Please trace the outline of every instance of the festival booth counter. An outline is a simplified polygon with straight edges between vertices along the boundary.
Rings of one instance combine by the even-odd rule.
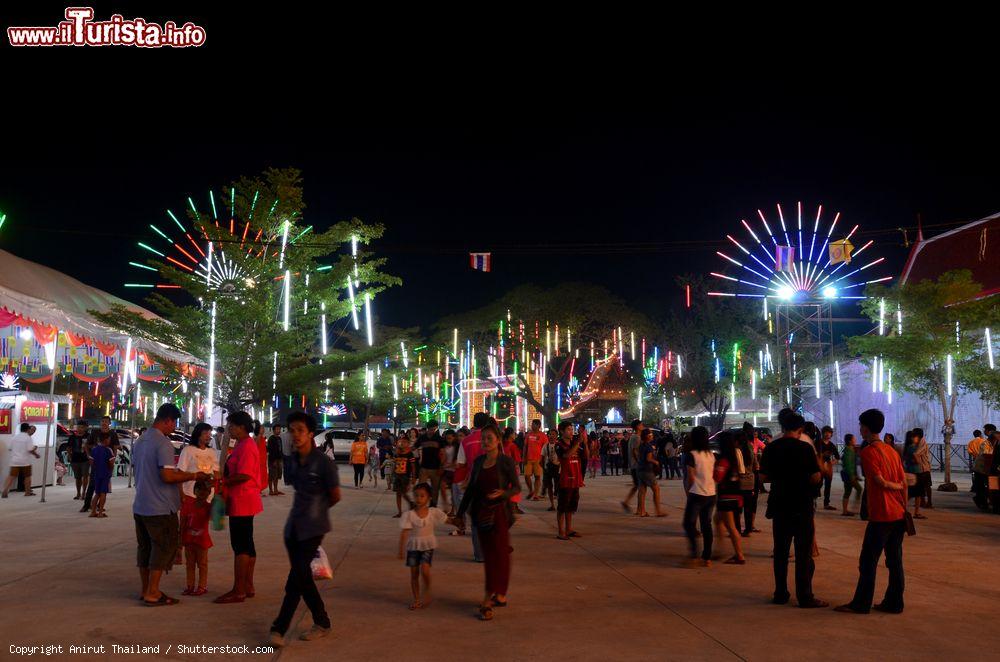
[[[124,386],[137,380],[156,381],[163,379],[164,372],[159,361],[166,361],[188,369],[198,363],[190,355],[148,340],[133,338],[101,323],[89,311],[109,312],[113,306],[122,306],[149,319],[158,318],[154,313],[50,268],[18,257],[0,249],[0,471],[7,476],[10,462],[9,442],[21,422],[28,422],[37,427],[33,440],[43,457],[32,472],[35,485],[51,484],[56,451],[56,424],[61,413],[67,421],[73,417],[71,398],[55,393],[56,377],[69,377],[89,383],[99,383],[110,378]],[[39,385],[39,391],[28,390],[28,384]]]
[[[60,405],[67,406],[62,411],[69,412],[72,400],[68,396],[17,390],[8,391],[0,390],[0,476],[8,477],[10,468],[10,443],[14,434],[18,433],[21,423],[28,423],[36,428],[32,438],[40,457],[36,459],[32,458],[32,475],[34,486],[41,486],[42,474],[49,478],[54,477],[54,467],[56,456],[56,448],[50,446],[49,452],[45,454],[45,445],[60,443],[57,432],[53,433],[50,429],[53,419],[52,402],[58,410]]]

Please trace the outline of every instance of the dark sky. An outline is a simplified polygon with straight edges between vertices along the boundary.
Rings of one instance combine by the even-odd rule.
[[[595,24],[583,32],[506,16],[492,33],[469,17],[455,29],[428,15],[400,18],[393,26],[330,14],[293,13],[280,9],[241,18],[234,8],[141,4],[141,15],[150,21],[192,20],[206,26],[209,43],[200,49],[141,52],[136,49],[0,49],[9,81],[4,86],[0,210],[8,215],[0,246],[127,298],[138,298],[120,285],[133,277],[127,262],[140,256],[134,242],[149,236],[148,222],[165,222],[164,210],[269,166],[296,166],[304,172],[308,223],[320,226],[353,216],[388,226],[378,248],[405,286],[384,296],[377,307],[385,323],[416,326],[485,301],[516,284],[587,280],[604,285],[655,316],[680,298],[673,276],[719,268],[715,250],[758,207],[822,204],[868,232],[915,225],[918,212],[928,226],[972,219],[1000,210],[1000,170],[995,105],[972,57],[954,51],[951,59],[874,40],[870,48],[840,32],[832,49],[833,33],[793,31],[778,45],[765,33],[713,32],[714,42],[684,42],[675,26],[655,39],[637,16]],[[905,256],[900,232],[871,235],[896,274]],[[63,4],[3,18],[5,25],[55,25]],[[493,251],[494,271],[485,275],[468,270],[466,252]],[[128,3],[96,3],[97,16],[138,14]]]

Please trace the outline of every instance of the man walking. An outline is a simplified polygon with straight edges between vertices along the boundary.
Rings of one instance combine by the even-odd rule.
[[[18,434],[13,435],[10,442],[10,472],[5,482],[2,492],[2,498],[7,498],[10,487],[15,484],[19,476],[23,478],[24,488],[24,496],[34,496],[32,489],[32,456],[36,459],[40,458],[36,447],[31,438],[35,428],[27,423],[22,423]]]
[[[290,626],[300,600],[304,600],[312,615],[313,623],[311,629],[301,634],[300,639],[308,641],[326,636],[330,632],[331,623],[313,577],[311,566],[324,537],[331,529],[328,511],[341,500],[338,472],[335,462],[314,445],[316,423],[313,417],[302,412],[292,412],[286,420],[294,443],[295,453],[288,477],[294,488],[294,501],[284,529],[284,541],[291,565],[285,585],[285,595],[278,615],[271,626],[270,642],[279,647],[285,645],[285,635]]]
[[[822,480],[816,454],[811,444],[803,443],[799,438],[806,424],[802,416],[787,408],[779,412],[778,419],[782,429],[782,437],[770,443],[761,454],[761,481],[772,483],[765,516],[773,521],[774,557],[773,561],[775,586],[772,602],[776,604],[786,604],[790,597],[787,585],[787,574],[790,546],[794,542],[796,560],[795,577],[796,598],[800,608],[820,608],[828,606],[826,602],[815,598],[812,591],[812,580],[814,569],[812,550],[814,535],[814,496],[816,487]]]
[[[424,434],[418,439],[417,448],[419,455],[419,463],[418,482],[427,482],[431,488],[431,495],[430,506],[436,508],[442,474],[441,465],[441,458],[444,442],[438,431],[439,423],[435,420],[430,420],[427,424]]]
[[[831,504],[831,491],[834,466],[841,459],[836,445],[832,440],[834,429],[827,425],[822,428],[822,436],[819,446],[818,452],[823,470],[823,501],[825,510],[837,510]]]
[[[889,576],[888,586],[882,602],[874,606],[875,610],[896,614],[903,613],[904,578],[902,545],[906,530],[906,483],[900,457],[882,442],[879,435],[884,427],[884,415],[878,409],[869,409],[859,416],[860,433],[866,444],[860,455],[867,486],[868,521],[859,561],[859,577],[853,601],[835,608],[839,612],[865,614],[872,608],[878,562],[884,550]]]
[[[174,449],[168,436],[175,430],[181,412],[173,403],[165,403],[158,408],[153,425],[135,442],[133,454],[133,469],[135,473],[136,489],[133,505],[133,514],[138,545],[137,560],[142,586],[142,601],[147,606],[169,606],[179,602],[161,591],[159,585],[163,572],[172,568],[179,540],[178,515],[180,508],[180,491],[177,484],[193,480],[208,480],[214,477],[201,472],[193,473],[179,471],[174,465]]]
[[[628,469],[631,476],[632,485],[626,497],[621,503],[623,510],[627,513],[631,513],[631,500],[636,495],[639,486],[637,473],[638,469],[638,448],[640,444],[640,439],[644,426],[639,419],[634,419],[631,424],[633,433],[629,439],[623,459],[623,466]]]

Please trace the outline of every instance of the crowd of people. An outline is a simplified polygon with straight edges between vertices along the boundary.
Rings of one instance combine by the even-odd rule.
[[[883,434],[884,416],[877,410],[864,411],[858,419],[859,435],[845,434],[839,447],[831,427],[818,427],[788,408],[777,415],[782,432],[774,437],[750,424],[712,435],[701,425],[677,437],[633,421],[629,432],[604,430],[596,434],[567,420],[546,431],[536,419],[524,433],[502,428],[487,413],[475,413],[472,427],[443,430],[435,420],[395,435],[383,429],[373,443],[363,432],[355,436],[348,455],[355,490],[383,485],[394,495],[400,534],[397,554],[409,569],[412,610],[430,605],[437,526],[450,526],[449,536],[468,536],[473,559],[484,566],[484,592],[477,609],[481,620],[493,620],[496,609],[507,606],[513,552],[511,530],[527,502],[546,502],[555,516],[556,540],[565,541],[584,536],[573,524],[587,479],[628,474],[632,484],[621,502],[622,510],[637,517],[667,517],[661,498],[659,480],[682,480],[685,497],[681,526],[690,545],[684,567],[709,567],[723,556],[715,547],[727,536],[732,550],[725,564],[746,565],[745,540],[760,532],[755,526],[760,495],[767,495],[765,516],[772,521],[773,603],[789,603],[788,564],[793,556],[795,600],[803,609],[829,606],[811,591],[817,546],[814,520],[817,509],[834,510],[830,489],[838,468],[844,489],[840,515],[866,520],[856,592],[837,612],[903,611],[903,540],[931,505],[930,456],[922,429],[907,430],[900,448],[891,434]],[[173,404],[162,405],[152,426],[136,439],[130,455],[136,486],[133,508],[142,603],[153,608],[179,603],[160,588],[162,576],[176,565],[186,565],[184,595],[196,597],[207,593],[208,552],[225,516],[233,559],[232,588],[214,599],[219,604],[241,603],[256,596],[254,520],[263,510],[262,496],[284,496],[278,485],[292,486],[293,502],[282,534],[290,565],[280,610],[271,626],[271,643],[282,645],[300,600],[311,610],[314,625],[300,636],[307,641],[327,635],[331,623],[314,579],[314,565],[331,525],[328,512],[342,497],[332,437],[316,445],[317,422],[306,413],[293,412],[266,437],[264,427],[245,412],[231,412],[225,429],[199,423],[178,455],[171,438],[181,414]],[[71,467],[82,512],[103,518],[120,444],[106,417],[94,432],[81,420],[58,452]],[[973,494],[977,507],[998,511],[998,431],[990,423],[977,430],[967,449],[974,471]],[[890,578],[884,598],[873,606],[877,563],[884,553]],[[18,453],[35,453],[29,425],[19,438]]]

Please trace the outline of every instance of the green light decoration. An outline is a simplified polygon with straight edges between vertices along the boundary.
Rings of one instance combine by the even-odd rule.
[[[169,216],[173,219],[182,232],[186,232],[186,229],[184,227],[171,210],[168,209],[167,212]]]
[[[152,267],[139,263],[130,261],[129,264],[132,266],[155,272],[159,272],[156,268]]]
[[[139,246],[161,257],[165,257],[165,255],[159,251],[142,242],[137,242]]]
[[[200,215],[200,214],[195,206],[191,197],[190,196],[186,199],[188,199],[189,205],[196,217],[199,222],[201,220]]]
[[[332,269],[332,265],[326,265],[318,267],[316,269],[317,272],[322,271],[327,271]]]
[[[213,219],[217,219],[217,212],[214,197],[214,192],[210,190],[210,200],[212,209]]]
[[[278,203],[278,199],[276,198],[270,210],[268,215],[269,217],[273,214],[276,207]]]
[[[255,209],[259,194],[259,190],[255,191],[251,206],[250,212],[249,213],[248,220],[253,220],[253,214]]]
[[[2,229],[2,228],[7,216],[6,214],[0,214],[0,229]]]
[[[234,217],[235,211],[235,187],[231,187],[231,198],[230,215]]]
[[[152,229],[166,240],[171,243],[173,243],[171,239],[163,232],[153,224],[149,224],[149,227]]]
[[[313,229],[313,226],[309,226],[306,228],[293,239],[289,243],[294,243],[300,238],[304,235],[309,232]]]
[[[129,283],[125,283],[123,287],[132,288],[147,288],[151,289],[155,287],[153,284]]]

